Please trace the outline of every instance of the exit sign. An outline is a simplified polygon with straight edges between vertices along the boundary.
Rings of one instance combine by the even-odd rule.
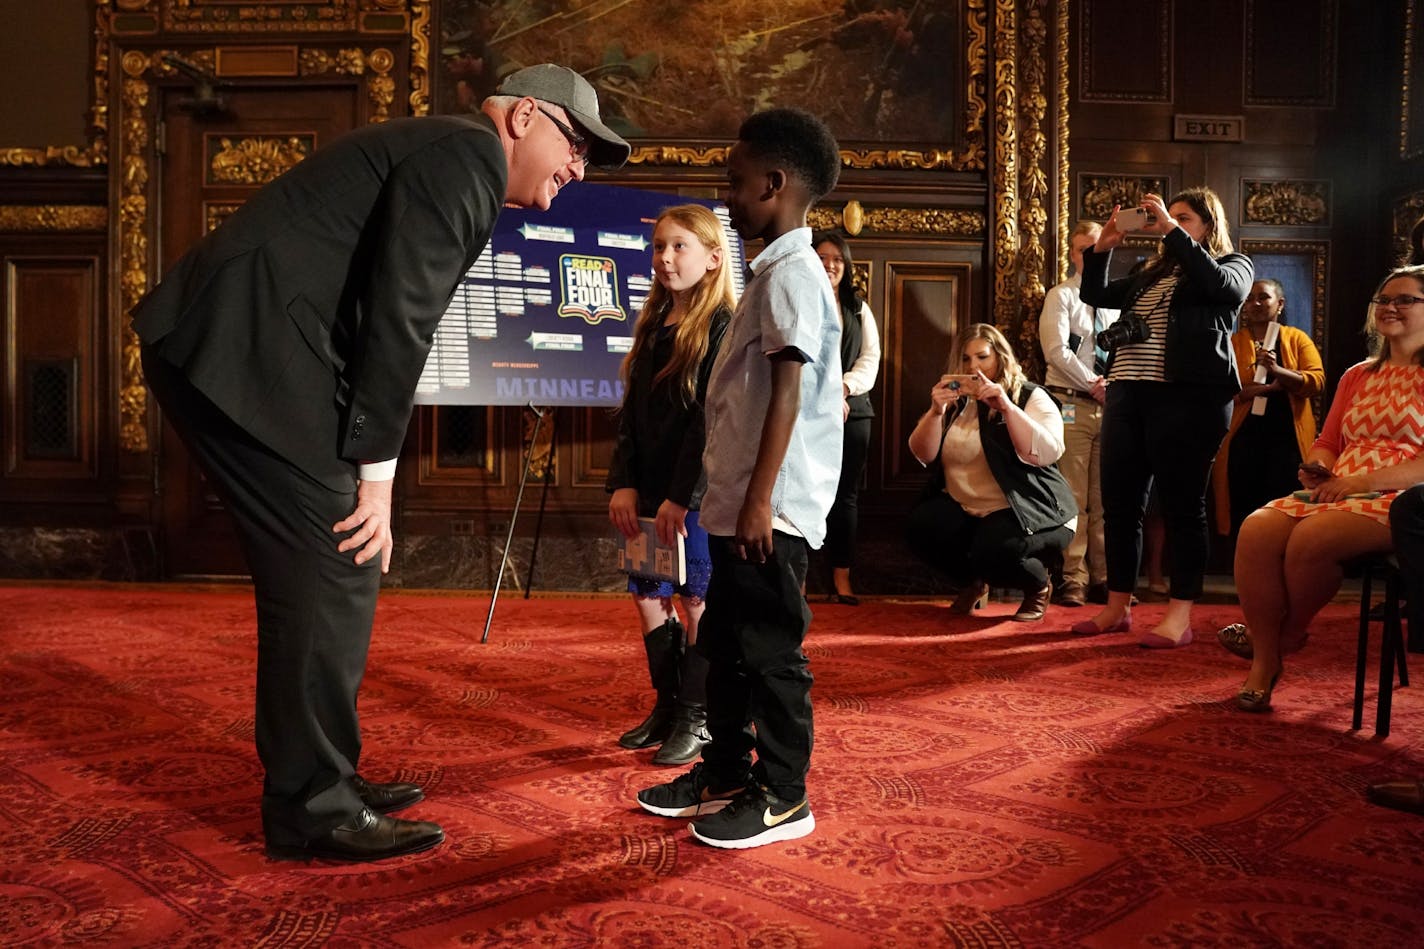
[[[1175,115],[1174,120],[1174,140],[1181,141],[1239,143],[1244,140],[1244,116],[1194,115]]]

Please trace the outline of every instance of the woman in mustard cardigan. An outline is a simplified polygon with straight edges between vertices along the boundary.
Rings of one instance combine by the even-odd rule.
[[[1256,279],[1241,311],[1240,327],[1231,337],[1242,388],[1236,397],[1228,435],[1220,448],[1212,471],[1216,528],[1221,535],[1235,534],[1246,516],[1270,500],[1289,494],[1297,488],[1297,468],[1317,435],[1311,400],[1323,388],[1324,374],[1320,353],[1308,334],[1282,323],[1275,348],[1263,349],[1267,326],[1283,316],[1286,302],[1281,284],[1272,278]],[[1257,365],[1267,367],[1266,383],[1253,382]],[[1252,405],[1257,396],[1265,399],[1264,414],[1252,414]]]

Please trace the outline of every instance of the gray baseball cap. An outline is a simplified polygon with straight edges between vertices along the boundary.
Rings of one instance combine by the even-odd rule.
[[[562,107],[590,136],[589,160],[594,165],[611,169],[623,166],[631,150],[628,142],[604,125],[600,119],[597,95],[591,84],[572,69],[551,62],[521,69],[507,76],[498,89],[499,94],[533,98]]]

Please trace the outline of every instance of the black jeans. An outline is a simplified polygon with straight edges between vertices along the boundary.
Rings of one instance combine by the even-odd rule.
[[[832,568],[848,568],[853,567],[858,519],[858,491],[867,460],[873,417],[847,419],[844,428],[842,466],[834,503],[827,516],[826,552]]]
[[[696,647],[709,662],[707,681],[708,729],[711,739],[701,756],[719,785],[741,782],[748,773],[782,800],[799,801],[805,796],[805,780],[809,767],[813,736],[810,688],[813,680],[801,645],[812,618],[801,591],[807,568],[807,542],[802,538],[776,532],[773,555],[763,564],[738,558],[730,537],[710,537],[712,573]],[[756,749],[755,768],[750,753]]]
[[[1131,593],[1136,586],[1142,550],[1142,522],[1149,492],[1155,485],[1164,520],[1171,565],[1170,596],[1193,601],[1201,596],[1209,546],[1205,498],[1212,462],[1229,426],[1232,394],[1227,388],[1160,382],[1114,381],[1108,386],[1101,440],[1101,475],[1108,581],[1110,591]]]
[[[1424,483],[1403,491],[1391,504],[1389,517],[1393,544],[1401,568],[1408,605],[1408,619],[1411,642],[1424,641]]]
[[[942,491],[921,501],[911,512],[907,526],[907,541],[912,551],[918,558],[961,584],[977,578],[998,586],[1037,592],[1048,583],[1049,570],[1044,561],[1055,562],[1072,539],[1075,531],[1064,526],[1029,534],[1025,533],[1013,511],[1006,509],[981,517],[968,515],[949,494]]]

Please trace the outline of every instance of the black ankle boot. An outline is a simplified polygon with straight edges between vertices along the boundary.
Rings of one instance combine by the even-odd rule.
[[[706,682],[708,662],[694,646],[685,647],[681,663],[681,688],[670,733],[652,760],[654,764],[681,765],[695,760],[700,754],[702,747],[710,741],[707,725],[706,704]]]
[[[681,667],[686,632],[676,619],[671,619],[643,635],[651,684],[658,695],[655,706],[644,721],[619,737],[618,745],[630,749],[644,748],[664,741],[671,732],[681,677]]]
[[[682,765],[694,761],[700,756],[702,748],[711,741],[707,728],[706,705],[679,702],[673,721],[671,732],[651,760],[654,765]]]

